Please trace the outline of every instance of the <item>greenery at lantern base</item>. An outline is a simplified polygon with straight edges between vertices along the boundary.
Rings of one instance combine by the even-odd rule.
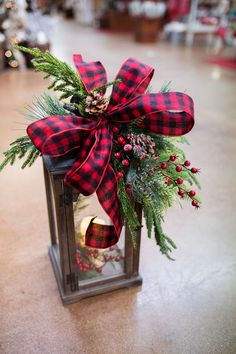
[[[112,125],[113,137],[113,147],[111,157],[111,164],[116,174],[118,182],[118,197],[124,223],[128,226],[134,246],[136,242],[135,238],[137,229],[141,227],[133,205],[138,202],[143,206],[144,216],[146,222],[148,237],[151,238],[152,232],[154,232],[156,243],[160,247],[160,251],[170,259],[172,250],[176,247],[173,241],[163,231],[162,224],[166,210],[175,203],[186,199],[197,209],[202,201],[193,189],[193,184],[200,188],[196,175],[199,171],[186,159],[184,151],[179,147],[179,143],[187,143],[185,137],[168,137],[155,134],[140,127],[140,120],[136,120],[130,123]],[[27,117],[34,121],[48,116],[75,115],[91,118],[93,114],[103,113],[110,99],[104,98],[99,99],[99,95],[105,87],[115,84],[114,82],[101,86],[89,93],[87,92],[79,75],[70,66],[56,58],[47,51],[43,52],[36,48],[32,49],[17,47],[21,50],[35,57],[32,61],[36,71],[47,73],[45,78],[53,77],[53,82],[48,88],[62,93],[59,99],[46,94],[34,99],[32,106],[28,110]],[[28,136],[24,136],[13,142],[8,150],[4,153],[5,157],[0,166],[0,171],[8,164],[13,164],[16,158],[25,159],[22,167],[31,166],[41,154],[33,144]],[[169,83],[161,88],[161,92],[169,91]],[[60,101],[70,98],[69,103]],[[78,257],[86,257],[79,253]]]

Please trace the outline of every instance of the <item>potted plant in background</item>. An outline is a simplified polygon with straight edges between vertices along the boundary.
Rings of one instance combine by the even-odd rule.
[[[162,1],[143,1],[135,0],[130,2],[129,9],[130,13],[133,19],[133,28],[135,41],[139,42],[148,43],[152,43],[156,41],[159,32],[162,26],[163,20],[166,10],[166,4]]]

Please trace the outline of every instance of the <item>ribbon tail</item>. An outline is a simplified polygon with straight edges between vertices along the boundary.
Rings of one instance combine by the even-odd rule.
[[[97,248],[107,248],[117,243],[118,242],[122,227],[123,226],[121,217],[117,195],[117,182],[114,170],[108,165],[105,172],[104,176],[96,192],[98,199],[104,210],[109,216],[113,223],[113,225],[102,225],[91,222],[87,230],[85,238],[85,242],[86,246]]]
[[[67,173],[64,179],[65,183],[78,190],[84,195],[91,195],[96,191],[100,184],[102,180],[109,162],[112,148],[112,137],[111,133],[107,124],[103,123],[97,130],[94,135],[94,141],[91,147],[91,142],[89,136],[84,142],[84,150],[87,146],[90,150],[84,161],[81,163],[75,163],[71,169]]]

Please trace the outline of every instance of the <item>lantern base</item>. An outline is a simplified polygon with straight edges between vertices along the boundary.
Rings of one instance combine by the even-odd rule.
[[[131,276],[130,277],[125,274],[116,275],[116,276],[107,277],[103,279],[85,282],[74,291],[70,290],[65,290],[63,287],[61,274],[58,256],[57,252],[54,246],[49,246],[49,254],[52,265],[56,279],[61,299],[64,305],[75,303],[84,298],[106,293],[123,288],[129,288],[134,286],[138,286],[142,285],[142,277],[138,273]]]

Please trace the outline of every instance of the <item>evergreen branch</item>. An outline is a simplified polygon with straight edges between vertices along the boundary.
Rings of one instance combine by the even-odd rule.
[[[124,218],[128,227],[131,238],[132,243],[134,248],[136,248],[136,243],[137,231],[141,226],[138,220],[138,217],[128,196],[127,195],[125,188],[124,180],[123,179],[119,179],[118,186],[119,187],[118,192],[118,196],[121,206]]]
[[[143,206],[144,216],[146,223],[147,230],[148,234],[148,238],[151,238],[152,231],[153,225],[153,213],[151,208],[149,208],[145,203]]]
[[[28,112],[26,115],[30,120],[37,120],[48,116],[67,115],[68,115],[68,113],[61,104],[58,99],[45,93],[40,97],[33,97],[33,101],[31,106],[29,106],[26,108]]]
[[[171,81],[166,81],[168,82],[164,82],[159,91],[160,92],[169,92],[171,90],[170,85],[171,85]]]
[[[201,190],[201,186],[196,176],[190,172],[189,175],[190,178],[195,185]]]
[[[13,165],[16,159],[16,158],[21,159],[26,156],[26,158],[24,162],[21,167],[23,170],[26,166],[30,167],[36,160],[41,154],[36,148],[31,141],[28,136],[24,136],[22,137],[17,139],[10,144],[11,147],[5,152],[3,154],[5,157],[1,164],[0,165],[0,173],[8,164]]]
[[[115,80],[111,82],[109,82],[106,84],[100,86],[92,90],[92,92],[101,92],[103,91],[110,86],[113,86],[114,84],[122,82],[122,80],[118,78],[118,79]]]
[[[162,229],[161,223],[163,218],[162,215],[161,211],[159,207],[160,207],[155,200],[153,200],[150,196],[144,198],[143,202],[145,213],[144,211],[144,216],[146,219],[147,231],[150,238],[151,236],[152,227],[154,227],[154,231],[155,239],[157,244],[160,248],[161,253],[165,255],[168,259],[173,260],[174,260],[169,253],[173,251],[171,250],[176,248],[176,246],[172,240],[167,236],[164,233]],[[147,209],[149,214],[148,218],[150,218],[151,219],[147,219]]]
[[[28,48],[21,46],[16,45],[15,48],[26,53],[31,55],[34,57],[31,61],[34,67],[36,72],[43,72],[47,75],[43,78],[53,77],[53,82],[48,89],[61,90],[65,93],[61,95],[61,99],[76,95],[77,94],[82,93],[86,94],[86,90],[82,81],[80,77],[76,71],[71,68],[68,64],[58,59],[54,56],[47,50],[44,53],[37,48]],[[67,89],[67,92],[64,91]]]

